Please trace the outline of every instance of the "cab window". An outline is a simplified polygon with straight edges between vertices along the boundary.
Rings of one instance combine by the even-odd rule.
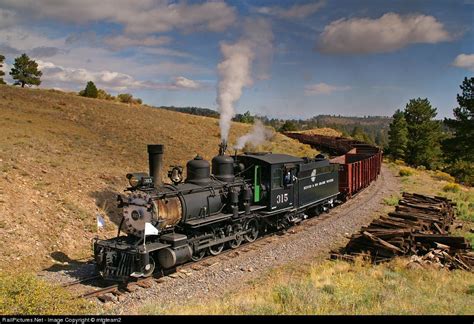
[[[282,186],[282,172],[281,168],[278,168],[273,170],[272,179],[272,189],[279,188],[283,187]]]

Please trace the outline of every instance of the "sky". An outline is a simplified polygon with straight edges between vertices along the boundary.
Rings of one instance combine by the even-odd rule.
[[[379,115],[391,116],[397,108],[403,109],[411,98],[427,98],[438,111],[439,118],[452,116],[452,109],[457,106],[456,95],[464,78],[474,76],[474,0],[444,1],[409,0],[399,1],[359,0],[275,1],[249,0],[245,1],[85,0],[0,0],[0,53],[6,57],[6,82],[12,82],[8,74],[15,57],[25,53],[37,61],[43,74],[41,87],[80,91],[89,80],[112,94],[131,93],[150,105],[199,106],[217,110],[224,102],[232,106],[231,113],[242,113],[248,110],[254,114],[280,118],[307,118],[320,114],[335,114],[349,116]]]

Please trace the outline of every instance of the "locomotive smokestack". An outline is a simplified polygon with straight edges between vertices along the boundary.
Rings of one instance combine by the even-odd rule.
[[[149,165],[149,172],[151,177],[153,177],[154,185],[156,188],[162,185],[161,177],[163,161],[164,145],[159,144],[157,145],[148,145]]]

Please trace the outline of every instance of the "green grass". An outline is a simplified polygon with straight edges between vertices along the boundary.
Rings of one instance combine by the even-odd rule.
[[[448,183],[442,188],[444,192],[453,192],[455,193],[460,191],[461,189],[461,188],[458,184],[454,183]]]
[[[55,286],[40,279],[38,279],[34,274],[25,274],[6,275],[4,274],[0,275],[0,314],[5,315],[50,315],[73,314],[88,314],[95,313],[95,308],[91,302],[77,299],[62,287]]]
[[[426,269],[412,269],[407,266],[407,260],[397,259],[388,263],[375,266],[361,261],[351,264],[339,261],[328,261],[312,265],[299,275],[290,275],[288,269],[281,269],[275,272],[259,285],[242,292],[229,294],[223,298],[204,303],[197,302],[163,307],[150,304],[142,308],[140,313],[149,314],[256,314],[260,315],[275,314],[356,314],[474,314],[472,306],[474,302],[473,287],[474,273],[459,271],[449,272],[432,268]]]
[[[414,170],[412,168],[408,167],[401,167],[399,170],[399,176],[403,177],[407,177],[412,175],[414,174]]]
[[[392,195],[389,197],[383,199],[384,203],[385,204],[389,206],[394,206],[398,205],[399,200],[401,199],[401,195],[397,194],[396,195]]]

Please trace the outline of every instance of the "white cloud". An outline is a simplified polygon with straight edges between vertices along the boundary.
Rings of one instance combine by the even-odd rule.
[[[176,77],[175,80],[174,85],[179,88],[197,89],[201,87],[201,85],[197,82],[193,80],[186,78],[182,76],[178,76],[180,77]]]
[[[316,83],[318,84],[313,84],[305,86],[305,95],[309,96],[314,95],[327,95],[337,91],[346,91],[351,89],[351,87],[347,86],[338,86],[332,85],[325,83]]]
[[[452,38],[441,23],[432,16],[420,15],[409,15],[403,16],[393,13],[388,13],[377,19],[363,18],[341,19],[332,22],[324,28],[324,30],[320,37],[318,48],[322,53],[349,54],[358,54],[392,52],[413,43],[436,43],[449,40]]]
[[[198,82],[181,76],[175,78],[173,82],[140,81],[129,75],[124,73],[105,70],[99,71],[92,71],[87,69],[66,67],[49,62],[37,60],[38,67],[43,73],[42,79],[48,84],[58,87],[64,88],[68,85],[76,88],[84,86],[89,81],[93,81],[99,88],[103,88],[114,91],[123,91],[129,89],[145,89],[168,90],[193,89],[198,89],[202,86]]]
[[[43,73],[43,80],[52,83],[66,83],[82,85],[89,81],[92,81],[100,87],[104,87],[104,88],[118,91],[130,88],[136,88],[140,87],[140,82],[135,80],[134,78],[126,74],[104,70],[105,71],[95,72],[80,68],[75,68],[65,67],[49,62],[38,60],[38,67]]]
[[[474,71],[474,54],[459,54],[455,59],[452,64],[454,66],[467,69],[471,71]]]
[[[155,49],[153,48],[146,48],[137,52],[138,53],[125,57],[121,56],[116,53],[103,48],[87,47],[75,48],[64,54],[55,56],[53,60],[49,60],[56,64],[64,66],[72,66],[86,69],[99,71],[105,69],[113,71],[119,71],[126,74],[140,76],[141,79],[154,79],[158,77],[173,77],[179,75],[187,75],[192,77],[198,74],[212,74],[212,70],[202,66],[187,62],[183,63],[160,59],[154,59],[149,55],[144,58],[143,51]]]
[[[321,1],[317,2],[301,5],[294,5],[289,8],[283,8],[278,6],[266,7],[261,7],[255,8],[255,12],[266,15],[278,17],[283,19],[287,19],[291,20],[296,19],[303,19],[310,16],[316,12],[325,5],[325,1]]]
[[[50,38],[39,32],[33,29],[27,29],[20,27],[15,26],[13,27],[5,29],[0,32],[0,44],[4,44],[6,46],[23,51],[32,50],[33,48],[48,47],[54,47],[59,48],[64,45],[64,38]]]
[[[124,25],[125,32],[146,34],[156,32],[166,32],[175,29],[187,31],[205,30],[219,32],[224,30],[236,21],[236,12],[234,8],[229,6],[224,1],[212,1],[195,4],[187,4],[186,2],[172,3],[162,0],[144,0],[140,1],[118,0],[103,0],[99,1],[93,0],[63,0],[59,2],[55,0],[45,0],[41,1],[33,0],[3,0],[2,5],[16,11],[21,12],[23,16],[27,16],[38,19],[57,19],[65,22],[84,23],[103,20]]]
[[[149,47],[160,46],[169,43],[171,40],[171,38],[166,36],[154,37],[156,36],[150,36],[142,38],[130,37],[123,35],[114,36],[105,38],[104,41],[106,44],[115,49],[120,49],[128,47],[139,46],[144,46]]]
[[[49,38],[45,34],[33,29],[27,29],[20,27],[5,28],[0,33],[0,52],[9,57],[23,53],[26,53],[34,58],[44,58],[48,56],[47,60],[61,66],[72,66],[89,70],[102,70],[119,71],[126,74],[139,76],[144,79],[153,79],[158,77],[173,77],[179,75],[187,75],[193,77],[198,74],[203,75],[211,74],[215,72],[209,68],[188,62],[177,62],[161,59],[151,60],[153,55],[166,55],[172,57],[192,57],[190,54],[163,48],[144,47],[130,55],[124,57],[115,52],[108,49],[95,46],[87,46],[88,40],[95,40],[95,33],[90,33],[57,38]],[[31,55],[32,51],[40,57]],[[149,57],[143,57],[145,53]]]

